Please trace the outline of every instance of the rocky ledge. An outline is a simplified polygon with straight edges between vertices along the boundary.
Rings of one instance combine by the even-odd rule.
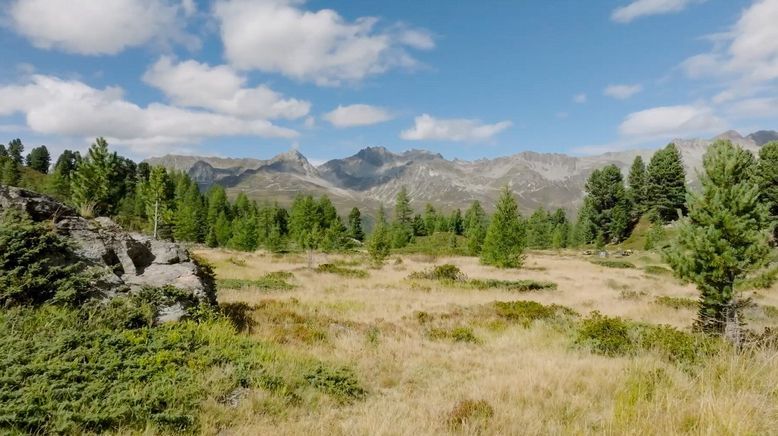
[[[144,235],[126,232],[108,218],[84,219],[73,209],[52,198],[24,189],[0,186],[0,211],[11,208],[25,210],[34,221],[50,221],[57,232],[72,241],[77,258],[73,262],[82,261],[98,274],[98,286],[106,299],[118,294],[136,291],[145,287],[155,287],[170,286],[191,292],[192,296],[201,302],[215,303],[215,286],[209,272],[193,258],[183,246],[172,242],[155,240]],[[180,319],[185,314],[181,303],[163,309],[158,319],[162,322]]]

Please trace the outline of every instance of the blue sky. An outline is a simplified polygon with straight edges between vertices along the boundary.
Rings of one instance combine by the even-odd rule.
[[[265,158],[296,147],[315,162],[349,155],[366,146],[384,146],[396,152],[418,147],[462,159],[502,156],[526,150],[583,154],[660,145],[675,137],[708,137],[731,128],[743,132],[778,128],[778,0],[680,0],[430,1],[174,0],[113,0],[109,8],[104,0],[1,0],[0,55],[5,63],[0,75],[0,135],[22,138],[29,146],[47,144],[56,151],[66,148],[84,149],[94,136],[104,136],[125,155],[140,158],[167,152]]]

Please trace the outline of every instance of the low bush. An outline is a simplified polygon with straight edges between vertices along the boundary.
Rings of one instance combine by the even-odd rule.
[[[475,423],[484,423],[493,417],[494,413],[493,407],[486,400],[475,400],[468,399],[458,402],[452,410],[446,415],[446,422],[449,427],[453,429],[457,429]]]
[[[217,279],[216,284],[219,289],[257,289],[265,291],[276,290],[290,290],[295,288],[296,286],[286,281],[294,277],[292,272],[282,271],[268,273],[257,279]]]
[[[705,358],[712,355],[719,350],[721,342],[713,337],[697,334],[684,332],[667,325],[659,326],[645,326],[640,333],[640,345],[641,349],[656,351],[672,362],[687,365],[692,365],[700,362]]]
[[[459,326],[451,329],[433,328],[428,331],[428,335],[431,339],[440,340],[445,340],[443,339],[451,340],[455,342],[479,343],[480,341],[473,332],[472,328],[468,327]]]
[[[515,281],[491,279],[471,279],[466,283],[470,286],[477,289],[501,289],[520,292],[524,292],[540,290],[552,290],[557,288],[556,283],[544,281],[528,280],[521,280]]]
[[[699,302],[695,300],[687,298],[681,297],[662,296],[658,296],[655,300],[656,304],[672,308],[677,310],[682,309],[694,309],[698,308]]]
[[[635,347],[634,329],[632,324],[618,317],[611,317],[605,316],[597,312],[593,312],[591,316],[583,320],[579,326],[575,343],[589,347],[597,354],[612,356],[617,356],[626,355],[634,351]]]
[[[673,271],[669,269],[662,266],[654,265],[648,265],[643,268],[644,272],[648,274],[657,275],[669,276],[673,275]]]
[[[575,311],[566,307],[554,304],[550,305],[545,305],[532,301],[521,301],[503,302],[497,302],[493,303],[496,314],[500,317],[513,322],[518,322],[526,326],[537,320],[545,320],[560,317],[569,317],[578,315]]]
[[[591,260],[591,263],[604,267],[611,268],[622,269],[626,269],[637,268],[634,264],[630,262],[621,260],[605,259],[597,259],[595,260]]]
[[[422,271],[412,273],[409,277],[411,279],[420,279],[444,281],[463,282],[467,280],[467,278],[463,272],[455,265],[449,264],[444,264]]]
[[[318,273],[326,273],[335,274],[343,277],[356,278],[365,278],[369,277],[369,273],[367,271],[358,269],[344,267],[329,263],[325,263],[318,266],[315,270]]]
[[[367,392],[359,383],[353,371],[349,368],[330,368],[320,364],[304,375],[309,384],[326,393],[333,397],[341,403],[348,403],[366,396]]]

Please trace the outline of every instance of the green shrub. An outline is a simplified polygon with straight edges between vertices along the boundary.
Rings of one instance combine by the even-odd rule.
[[[394,250],[393,251],[399,254],[423,254],[433,256],[464,256],[468,255],[467,244],[467,239],[461,236],[457,236],[447,232],[437,232],[432,235],[426,236],[415,237],[411,243],[403,248]]]
[[[265,291],[276,290],[290,290],[295,288],[296,286],[286,281],[294,277],[291,272],[281,271],[268,273],[258,279],[218,279],[216,282],[218,289],[242,289],[251,288]]]
[[[348,403],[366,396],[367,392],[359,384],[356,377],[351,369],[343,367],[334,369],[321,365],[317,365],[313,370],[304,375],[305,380],[312,386],[330,395],[342,403]]]
[[[634,264],[630,262],[621,260],[603,259],[598,259],[594,260],[591,260],[591,263],[601,266],[609,268],[623,269],[627,269],[636,268]]]
[[[595,311],[587,318],[583,320],[579,326],[575,343],[581,345],[587,346],[591,348],[594,353],[610,356],[619,356],[629,354],[635,350],[634,338],[633,340],[634,330],[632,324],[618,317],[611,317],[605,316]]]
[[[319,273],[326,273],[335,274],[343,277],[358,278],[365,278],[369,277],[368,271],[351,268],[344,267],[329,263],[325,263],[318,266],[315,271]]]
[[[529,280],[521,280],[515,281],[491,279],[472,279],[467,282],[468,285],[477,289],[501,289],[520,292],[524,292],[540,290],[552,290],[557,288],[556,283],[543,281]]]
[[[673,271],[667,268],[661,266],[655,265],[646,265],[642,270],[648,274],[656,275],[671,276],[673,273]]]
[[[647,350],[653,350],[658,352],[672,362],[676,363],[689,365],[698,363],[703,359],[714,354],[719,348],[720,342],[712,337],[699,334],[694,334],[681,331],[673,327],[666,325],[656,326],[644,327],[640,336],[640,348]]]
[[[455,342],[479,343],[480,341],[470,327],[459,326],[451,329],[433,328],[428,331],[428,335],[431,339],[440,340],[451,340]]]
[[[669,307],[677,310],[682,309],[696,309],[699,305],[698,301],[692,299],[680,297],[663,296],[659,296],[655,298],[655,303],[661,305]]]
[[[31,221],[24,213],[10,208],[0,218],[0,308],[21,305],[39,305],[49,301],[77,306],[93,296],[96,291],[92,286],[84,264],[74,261],[75,257],[72,246],[48,225]]]
[[[477,422],[483,423],[493,417],[494,413],[493,407],[486,400],[473,400],[468,399],[458,402],[452,410],[446,415],[446,424],[453,429],[458,429],[466,425]]]
[[[462,282],[466,281],[466,277],[456,265],[448,264],[444,264],[422,271],[415,272],[410,274],[409,278],[414,279],[420,279],[444,281]]]
[[[108,432],[120,428],[138,431],[153,429],[171,433],[197,432],[200,407],[206,398],[222,398],[240,387],[263,388],[283,398],[306,398],[308,390],[314,389],[338,399],[363,396],[364,392],[352,373],[327,367],[318,362],[285,355],[277,349],[237,334],[229,321],[219,317],[201,322],[189,321],[128,329],[116,328],[117,325],[134,325],[138,314],[128,314],[127,319],[121,319],[119,310],[102,312],[96,304],[88,308],[72,309],[45,305],[40,308],[14,308],[0,311],[0,378],[0,433],[71,434]]]
[[[529,326],[533,321],[551,319],[559,317],[568,317],[577,315],[575,311],[566,307],[554,304],[550,305],[545,305],[532,301],[513,301],[511,302],[495,302],[494,307],[497,315],[508,320],[521,323],[525,326]]]
[[[432,321],[434,317],[430,314],[428,312],[422,311],[418,311],[414,313],[417,320],[420,324],[425,324]]]

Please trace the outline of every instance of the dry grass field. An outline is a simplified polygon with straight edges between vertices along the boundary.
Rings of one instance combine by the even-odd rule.
[[[626,259],[635,268],[608,268],[576,253],[530,253],[522,270],[500,270],[480,265],[476,258],[435,258],[420,255],[392,256],[381,269],[373,268],[360,256],[316,254],[315,264],[333,264],[337,267],[311,269],[305,256],[201,250],[197,253],[211,262],[220,281],[219,302],[227,307],[244,308],[244,334],[276,344],[294,354],[313,357],[352,368],[367,393],[358,400],[338,402],[323,400],[304,407],[274,401],[260,389],[244,392],[229,406],[213,401],[204,407],[203,432],[226,435],[303,435],[552,434],[778,434],[778,362],[775,351],[765,349],[738,353],[724,346],[692,362],[672,358],[649,347],[626,353],[599,353],[578,339],[581,324],[595,310],[605,315],[653,325],[666,324],[689,332],[695,313],[696,290],[674,279],[654,255],[640,253]],[[526,291],[472,286],[457,282],[407,278],[410,274],[444,264],[456,264],[469,279],[530,280],[555,283],[557,288]],[[756,329],[778,323],[778,289],[748,293],[756,304],[748,311],[749,327]],[[513,316],[497,303],[522,300],[538,302],[551,309],[536,317]]]

